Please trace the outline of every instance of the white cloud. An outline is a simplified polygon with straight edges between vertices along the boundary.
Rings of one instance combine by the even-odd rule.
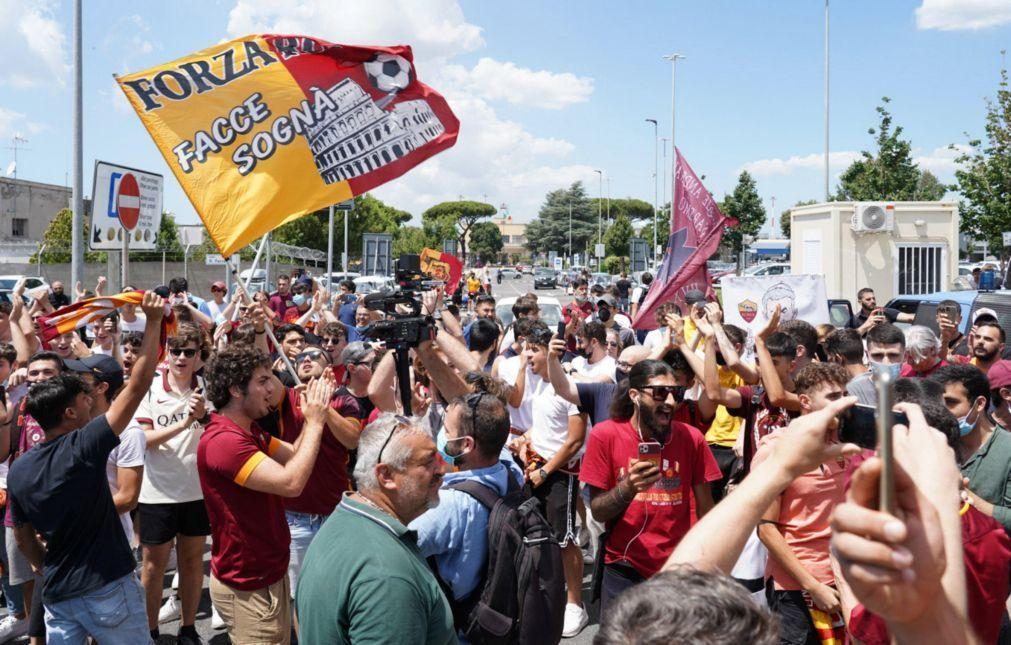
[[[578,77],[570,73],[555,73],[544,70],[533,70],[519,67],[510,62],[502,62],[483,56],[471,70],[461,65],[448,65],[442,74],[451,82],[482,98],[493,101],[503,100],[509,103],[547,109],[560,109],[572,104],[588,101],[593,91],[593,79],[584,77]]]
[[[923,0],[922,5],[915,10],[917,27],[922,30],[932,29],[943,30],[978,30],[1002,25],[1011,22],[1011,4],[1006,0]]]
[[[5,63],[0,68],[0,85],[9,85],[20,88],[55,84],[60,86],[64,84],[70,69],[66,52],[67,39],[60,22],[55,18],[56,10],[55,3],[49,0],[0,0],[0,59]]]
[[[144,54],[152,53],[157,47],[148,38],[151,28],[141,16],[135,14],[133,15],[123,16],[113,22],[107,29],[102,43],[103,47],[119,52],[125,52],[134,57],[137,53]]]
[[[334,43],[371,45],[404,43],[413,45],[417,61],[449,58],[457,54],[474,51],[484,46],[481,28],[466,21],[457,0],[372,0],[368,2],[334,2],[330,0],[303,0],[293,3],[276,0],[239,0],[229,14],[228,33],[234,37],[255,33],[317,34]]]
[[[742,169],[757,177],[766,177],[780,175],[791,175],[795,170],[820,168],[824,168],[824,153],[814,153],[803,156],[792,156],[786,159],[779,158],[763,159],[750,162],[743,165]],[[829,168],[844,168],[848,166],[854,161],[861,158],[861,153],[853,151],[838,151],[829,153]]]
[[[547,109],[558,109],[590,99],[594,81],[571,74],[528,69],[485,57],[471,67],[452,61],[454,57],[480,50],[485,44],[481,28],[467,21],[457,0],[374,0],[370,3],[342,2],[338,12],[329,0],[305,0],[295,4],[269,0],[237,0],[230,14],[228,33],[232,38],[250,33],[315,34],[337,43],[377,45],[411,44],[421,79],[444,95],[461,124],[457,145],[375,191],[376,197],[416,215],[440,201],[464,198],[485,200],[497,206],[505,202],[516,221],[528,221],[536,215],[546,192],[581,180],[587,183],[596,180],[591,167],[565,162],[575,149],[567,140],[532,133],[524,124],[499,117],[493,105],[503,102]]]
[[[6,145],[10,144],[9,139],[16,135],[24,136],[26,134],[37,134],[48,129],[48,126],[44,124],[27,120],[26,115],[0,106],[0,140]]]
[[[930,170],[934,175],[945,176],[952,176],[956,168],[955,160],[958,156],[971,151],[970,147],[964,144],[955,144],[954,149],[949,148],[948,146],[936,148],[928,154],[914,157],[914,162],[919,166],[921,170]]]

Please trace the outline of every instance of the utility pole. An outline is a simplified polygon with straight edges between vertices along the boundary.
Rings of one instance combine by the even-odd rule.
[[[674,53],[664,56],[664,59],[670,61],[672,65],[671,110],[671,142],[672,160],[670,176],[671,188],[671,203],[673,206],[675,188],[677,152],[676,145],[676,68],[678,59],[686,59],[685,56],[679,53]]]
[[[654,154],[654,170],[653,174],[654,182],[654,209],[652,256],[655,264],[658,256],[657,251],[657,231],[658,221],[657,217],[658,203],[658,187],[659,179],[658,175],[659,157],[658,143],[657,139],[658,133],[658,123],[656,119],[647,118],[646,121],[653,124],[654,134],[653,142]]]
[[[825,123],[824,144],[824,189],[826,202],[830,201],[829,176],[829,158],[830,154],[829,135],[830,75],[830,69],[829,28],[830,24],[829,19],[829,0],[825,0],[824,15],[825,24],[824,27],[824,61],[825,65],[824,76],[824,119]]]
[[[84,261],[84,213],[83,190],[83,117],[82,88],[82,0],[74,0],[73,37],[74,59],[73,128],[73,177],[72,200],[72,254],[70,286],[83,281]]]
[[[595,168],[594,172],[598,174],[599,185],[598,198],[598,244],[602,242],[602,219],[603,215],[602,211],[603,203],[603,171]]]

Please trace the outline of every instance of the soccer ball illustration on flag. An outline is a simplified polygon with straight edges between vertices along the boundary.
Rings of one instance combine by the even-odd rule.
[[[410,62],[398,55],[383,53],[378,53],[372,59],[364,64],[366,73],[371,84],[382,92],[393,93],[403,90],[414,80],[414,71]]]

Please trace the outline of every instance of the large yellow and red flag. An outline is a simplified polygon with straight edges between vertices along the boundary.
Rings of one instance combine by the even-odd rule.
[[[419,163],[454,144],[460,125],[443,97],[417,80],[410,46],[375,47],[346,46],[298,35],[251,35],[223,43],[157,67],[116,79],[188,196],[222,254],[227,256],[278,226],[326,206],[353,198],[401,175]]]

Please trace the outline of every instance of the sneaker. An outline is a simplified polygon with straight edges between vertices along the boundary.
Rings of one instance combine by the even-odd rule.
[[[0,643],[4,643],[12,639],[24,636],[27,632],[28,626],[28,622],[27,618],[23,618],[19,619],[12,615],[7,615],[0,622]]]
[[[159,623],[163,623],[172,621],[178,619],[180,615],[180,603],[176,596],[173,593],[162,606],[159,611]]]
[[[212,620],[211,624],[213,629],[215,630],[224,628],[226,626],[224,621],[212,603]]]
[[[203,642],[196,633],[184,633],[180,631],[177,636],[177,640],[176,641],[177,645],[203,645]]]
[[[565,609],[562,636],[564,638],[570,638],[575,636],[588,624],[588,615],[583,606],[567,603]]]

